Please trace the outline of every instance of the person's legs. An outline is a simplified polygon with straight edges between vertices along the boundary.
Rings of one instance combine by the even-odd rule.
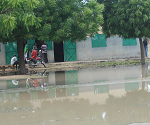
[[[37,62],[38,61],[34,58],[32,58],[34,63],[36,64]]]
[[[148,46],[144,46],[145,50],[146,58],[147,56]]]
[[[17,61],[12,65],[15,65],[16,66],[16,70],[17,70],[17,63],[19,66],[19,62]]]
[[[46,64],[45,60],[46,61],[45,57],[45,53],[42,53],[42,57],[44,61]]]
[[[27,62],[27,53],[24,53],[24,55],[25,65]]]
[[[45,63],[48,63],[47,54],[48,53],[44,53],[45,59]]]

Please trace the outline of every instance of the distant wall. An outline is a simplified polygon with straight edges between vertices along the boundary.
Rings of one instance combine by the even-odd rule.
[[[0,65],[5,65],[6,64],[5,53],[5,44],[1,43],[0,42],[1,46],[0,57]]]
[[[140,46],[139,41],[140,40],[136,39],[137,43],[137,45],[131,46],[123,46],[123,43],[122,38],[118,37],[119,36],[116,36],[108,38],[106,40],[107,47],[102,47],[92,48],[92,44],[91,37],[89,37],[85,40],[87,41],[76,42],[77,60],[80,61],[96,60],[105,59],[114,59],[125,58],[136,57],[140,57]]]
[[[47,53],[48,62],[51,63],[55,62],[54,57],[54,43],[52,41],[52,50],[48,50]]]
[[[52,49],[53,50],[48,50],[47,53],[48,62],[51,63],[55,62],[54,59],[54,50]]]

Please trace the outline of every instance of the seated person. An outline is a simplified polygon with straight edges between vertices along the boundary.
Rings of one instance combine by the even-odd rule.
[[[31,54],[32,56],[32,60],[33,58],[34,63],[37,63],[36,56],[37,58],[37,51],[34,49],[33,49]]]
[[[19,62],[17,60],[16,55],[15,53],[11,60],[11,65],[15,65],[16,67],[16,71],[17,69],[17,63],[19,66]]]

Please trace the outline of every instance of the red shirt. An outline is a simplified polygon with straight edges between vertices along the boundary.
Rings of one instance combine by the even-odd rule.
[[[35,58],[36,60],[37,55],[37,51],[35,50],[33,50],[31,54],[32,54],[32,58]]]

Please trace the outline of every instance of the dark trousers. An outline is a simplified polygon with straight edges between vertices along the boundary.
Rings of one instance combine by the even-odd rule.
[[[35,65],[37,62],[38,61],[34,58],[32,58],[32,59]]]
[[[45,63],[48,63],[47,54],[48,53],[42,53],[42,56]]]
[[[12,65],[15,65],[16,66],[16,70],[17,70],[17,65],[19,65],[19,62],[17,61]],[[19,66],[18,67],[19,69]]]

